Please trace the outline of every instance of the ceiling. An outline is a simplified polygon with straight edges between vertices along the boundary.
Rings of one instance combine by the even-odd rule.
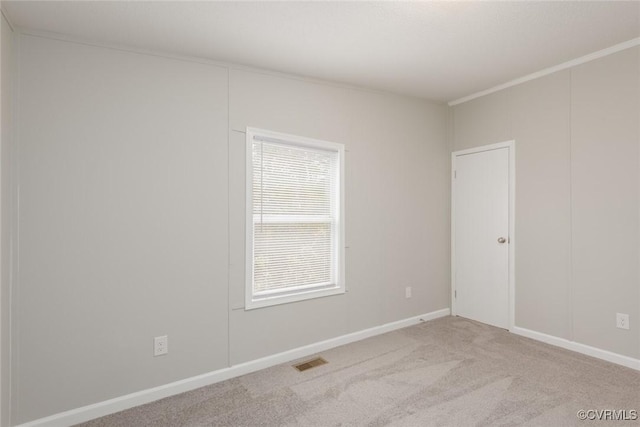
[[[205,58],[417,96],[438,101],[450,101],[640,36],[640,2],[585,1],[571,2],[366,2],[202,2],[180,1],[60,2],[2,1],[3,6],[15,27],[27,31],[42,31],[62,34],[89,41]]]

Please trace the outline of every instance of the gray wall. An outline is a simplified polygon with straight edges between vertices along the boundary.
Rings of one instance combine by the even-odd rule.
[[[438,245],[448,246],[448,199],[448,165],[444,162],[448,155],[444,133],[444,108],[421,101],[281,78],[250,72],[231,70],[230,99],[230,158],[231,282],[231,362],[238,363],[286,349],[450,306],[448,296],[448,257]],[[347,294],[251,311],[243,311],[244,289],[244,129],[247,125],[346,143],[346,272]],[[404,286],[412,286],[415,295],[408,301],[404,296]],[[274,335],[271,330],[287,330],[288,334]],[[258,324],[262,331],[254,331]]]
[[[638,119],[640,112],[640,48],[636,47],[451,107],[453,149],[457,150],[514,139],[516,144],[516,326],[525,328],[636,358],[640,356],[639,282],[640,132]],[[631,329],[627,331],[615,328],[615,316],[617,312],[630,314]]]
[[[10,265],[10,250],[11,186],[11,174],[12,102],[13,67],[14,63],[12,48],[13,33],[5,17],[1,15],[0,20],[1,42],[1,68],[0,73],[1,79],[0,96],[1,102],[0,113],[1,117],[0,154],[0,186],[1,190],[0,209],[0,346],[0,426],[9,426],[10,408],[9,404],[10,390]]]
[[[18,278],[14,285],[15,322],[14,421],[22,422],[227,366],[227,270],[227,71],[222,68],[36,38],[20,36],[18,184],[20,188]],[[168,334],[170,355],[152,358],[152,337]]]
[[[445,107],[413,99],[229,67],[175,60],[21,35],[20,46],[18,186],[20,190],[18,251],[15,258],[19,274],[15,281],[14,350],[18,363],[14,370],[14,422],[23,422],[228,366],[358,330],[449,307],[449,150],[445,136]],[[347,294],[248,311],[243,310],[244,263],[244,127],[253,126],[346,144],[346,186]],[[169,355],[157,358],[152,357],[152,336],[169,334]],[[413,299],[404,299],[404,286],[413,286]]]

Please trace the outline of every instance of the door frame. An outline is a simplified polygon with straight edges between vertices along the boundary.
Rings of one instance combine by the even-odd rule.
[[[509,232],[508,243],[508,330],[512,331],[515,326],[515,246],[516,242],[515,233],[515,190],[516,186],[515,175],[515,140],[508,141],[461,150],[452,152],[451,157],[452,164],[451,173],[451,307],[452,315],[457,315],[456,298],[455,226],[455,197],[456,193],[455,184],[456,160],[457,156],[472,154],[504,148],[508,148],[509,152],[509,179],[508,228]]]

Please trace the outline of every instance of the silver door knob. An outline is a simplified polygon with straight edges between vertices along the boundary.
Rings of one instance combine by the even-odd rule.
[[[500,237],[497,239],[498,243],[502,244],[506,242],[506,238],[502,237]]]

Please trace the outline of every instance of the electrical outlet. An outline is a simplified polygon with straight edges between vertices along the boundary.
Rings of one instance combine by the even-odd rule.
[[[406,287],[405,290],[405,297],[407,298],[411,298],[412,296],[412,288],[410,287]]]
[[[168,336],[166,335],[164,336],[159,336],[154,338],[154,356],[159,356],[164,355],[168,353]]]
[[[616,313],[616,324],[617,328],[629,330],[629,315],[627,314],[620,313]]]

